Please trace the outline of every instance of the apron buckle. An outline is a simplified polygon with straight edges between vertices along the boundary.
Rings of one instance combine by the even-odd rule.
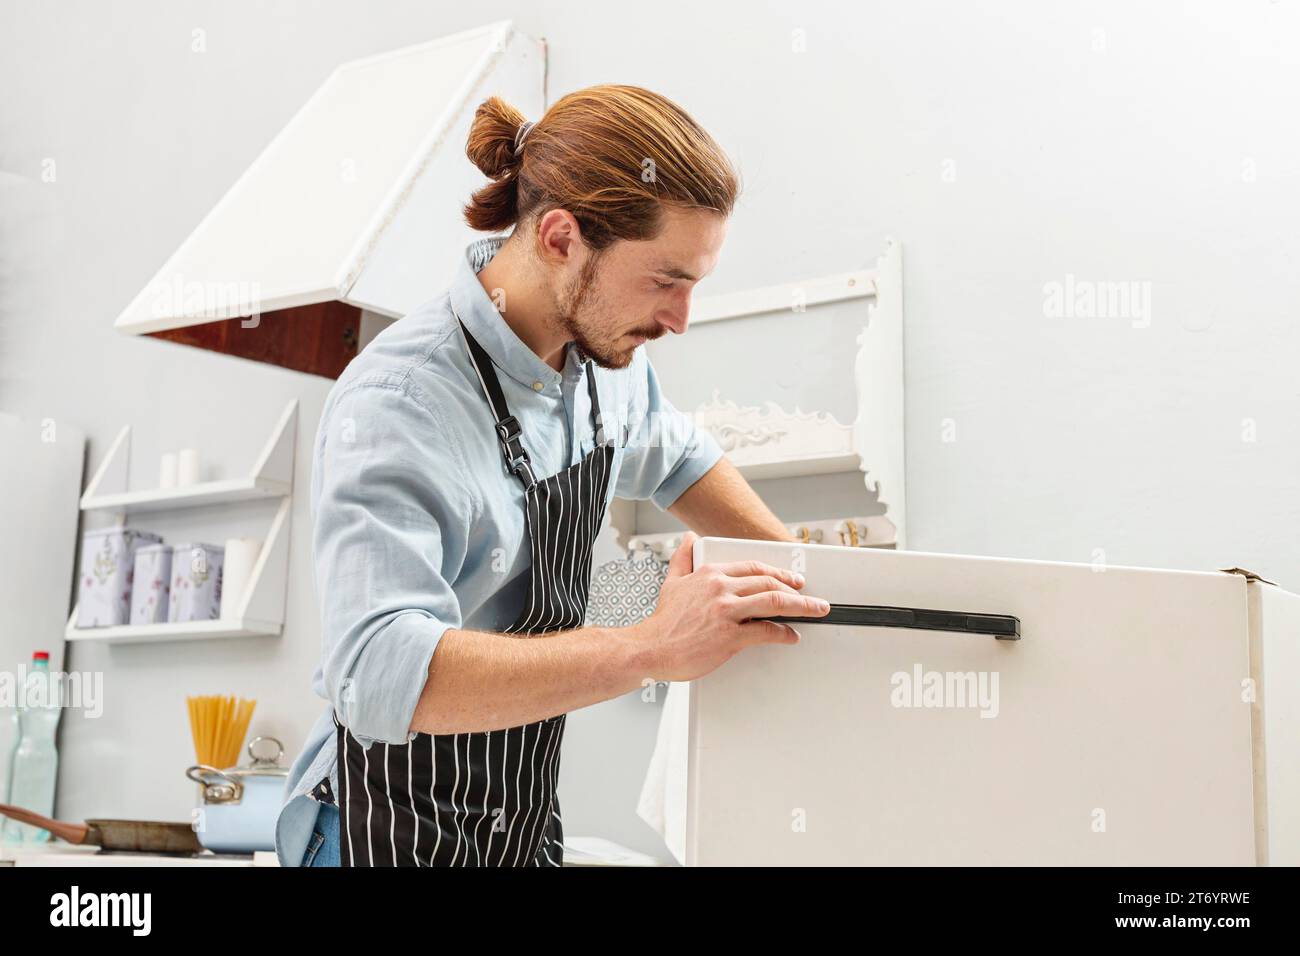
[[[508,470],[524,482],[526,491],[537,483],[531,468],[529,456],[520,439],[521,428],[517,419],[512,415],[497,422],[495,428]]]
[[[496,423],[495,428],[504,457],[512,470],[516,462],[520,460],[526,461],[528,457],[520,439],[521,431],[519,423],[514,416],[509,416]]]
[[[528,459],[526,455],[511,462],[509,466],[510,472],[520,478],[524,485],[524,492],[526,493],[532,490],[536,486],[537,482]]]

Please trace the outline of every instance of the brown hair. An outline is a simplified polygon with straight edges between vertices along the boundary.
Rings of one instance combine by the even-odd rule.
[[[514,146],[526,117],[496,96],[478,106],[467,141],[467,157],[493,181],[476,191],[464,209],[465,220],[476,230],[499,232],[557,207],[567,210],[577,219],[586,245],[600,251],[616,240],[646,240],[659,233],[663,205],[712,210],[724,216],[730,215],[739,191],[738,175],[723,151],[702,127],[671,100],[641,87],[605,84],[574,91],[556,102],[525,134],[518,155]]]

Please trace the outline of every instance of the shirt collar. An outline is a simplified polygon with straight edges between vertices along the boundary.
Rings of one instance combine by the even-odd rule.
[[[477,273],[490,261],[508,237],[494,236],[474,241],[467,246],[459,262],[450,290],[450,301],[456,315],[501,370],[525,386],[535,389],[535,383],[541,382],[544,389],[558,388],[562,377],[525,344],[505,321],[477,277]],[[566,369],[575,364],[575,359],[580,359],[579,350],[571,344],[566,353]]]

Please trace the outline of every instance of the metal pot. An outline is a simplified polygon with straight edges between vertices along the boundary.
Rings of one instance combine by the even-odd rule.
[[[223,770],[204,765],[191,766],[186,772],[187,777],[201,785],[201,804],[196,808],[194,827],[203,846],[215,852],[249,853],[260,850],[273,850],[275,846],[275,827],[281,805],[288,771],[278,764],[284,748],[276,738],[258,736],[248,743],[249,765]],[[256,748],[262,741],[275,746],[275,755],[259,755]]]

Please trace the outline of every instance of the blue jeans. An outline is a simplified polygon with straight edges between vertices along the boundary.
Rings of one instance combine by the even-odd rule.
[[[315,829],[309,841],[301,863],[302,867],[337,867],[341,866],[340,855],[340,814],[337,807],[323,803],[319,809]]]

